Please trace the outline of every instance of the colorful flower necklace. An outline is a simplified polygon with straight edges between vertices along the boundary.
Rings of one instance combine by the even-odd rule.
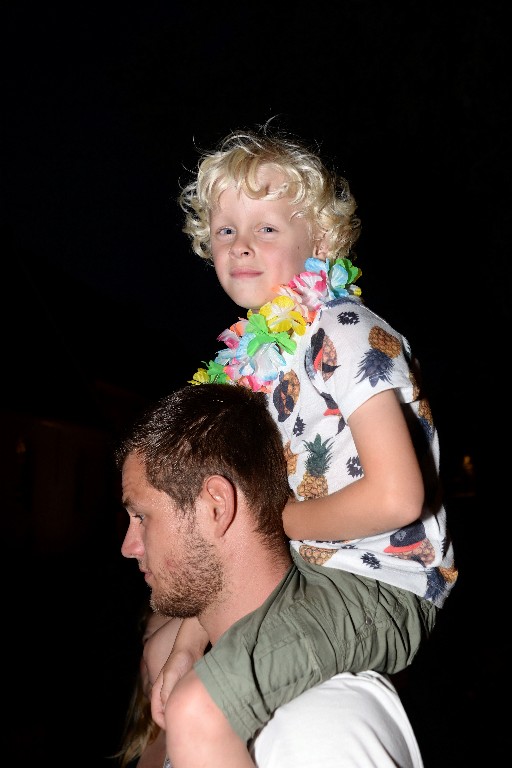
[[[294,276],[287,285],[279,286],[275,297],[261,307],[258,312],[248,311],[246,319],[241,319],[220,334],[216,339],[225,343],[226,348],[218,352],[214,360],[206,364],[207,368],[199,368],[189,383],[195,385],[211,383],[237,383],[255,391],[270,392],[279,371],[286,363],[283,353],[293,354],[297,346],[297,337],[302,336],[316,316],[319,309],[331,300],[347,296],[361,297],[361,290],[353,284],[363,273],[346,258],[339,258],[333,261],[310,258],[305,261],[306,271]]]

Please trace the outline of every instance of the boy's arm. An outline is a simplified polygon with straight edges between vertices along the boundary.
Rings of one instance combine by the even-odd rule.
[[[288,502],[283,513],[284,530],[290,539],[335,540],[349,540],[374,535],[406,526],[418,519],[421,514],[424,498],[424,484],[413,443],[405,417],[395,392],[391,389],[376,394],[355,410],[348,420],[363,470],[364,476],[345,487],[325,497]]]
[[[152,717],[161,728],[165,729],[164,711],[168,696],[178,681],[191,669],[193,665],[203,654],[209,642],[207,634],[196,618],[189,618],[183,620],[169,655],[153,685],[151,693],[151,705]]]

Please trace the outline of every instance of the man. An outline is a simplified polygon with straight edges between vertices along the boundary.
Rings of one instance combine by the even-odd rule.
[[[151,605],[156,612],[198,621],[204,634],[201,646],[176,648],[182,667],[165,709],[167,748],[173,767],[224,767],[287,765],[282,746],[288,733],[298,743],[310,731],[306,746],[302,741],[294,766],[302,759],[326,765],[324,753],[332,757],[331,765],[376,765],[422,766],[413,734],[394,690],[378,674],[338,675],[304,693],[292,690],[286,695],[289,702],[274,714],[276,698],[288,684],[287,671],[293,669],[297,659],[287,653],[289,636],[308,644],[320,667],[329,655],[332,632],[323,632],[316,618],[310,626],[297,625],[296,605],[307,603],[329,623],[324,584],[308,586],[292,560],[282,524],[282,511],[289,496],[287,471],[280,433],[267,408],[265,396],[241,387],[225,384],[211,384],[206,387],[188,386],[163,399],[133,430],[116,453],[123,477],[123,500],[131,520],[122,548],[123,556],[136,558],[151,590]],[[260,625],[277,626],[279,642],[267,647],[256,646]],[[350,691],[354,691],[353,735],[345,728]],[[260,698],[244,708],[246,689],[253,685],[256,676]],[[328,728],[328,738],[309,727],[317,714]],[[228,760],[220,755],[231,736],[235,745]],[[366,722],[364,701],[376,722]],[[386,715],[391,699],[398,715]],[[337,689],[336,700],[340,707],[328,703]],[[202,656],[209,641],[211,648]]]

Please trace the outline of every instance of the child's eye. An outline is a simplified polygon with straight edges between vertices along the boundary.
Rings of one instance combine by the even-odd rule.
[[[219,235],[223,235],[228,236],[233,235],[235,231],[234,228],[230,227],[224,227],[219,230]]]
[[[261,230],[265,233],[271,233],[275,231],[274,227],[273,227],[269,225],[266,225],[261,228]]]

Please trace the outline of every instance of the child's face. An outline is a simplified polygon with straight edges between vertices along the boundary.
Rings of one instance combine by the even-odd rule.
[[[210,215],[211,246],[213,262],[220,284],[232,300],[240,307],[257,310],[275,295],[277,286],[287,283],[294,275],[303,271],[305,260],[314,255],[322,257],[315,249],[313,236],[305,219],[295,215],[300,208],[291,205],[288,198],[273,200],[258,200],[250,198],[243,192],[238,193],[234,187],[229,187],[220,195],[219,202]],[[258,180],[272,189],[277,187],[283,178],[275,170],[261,169]]]

